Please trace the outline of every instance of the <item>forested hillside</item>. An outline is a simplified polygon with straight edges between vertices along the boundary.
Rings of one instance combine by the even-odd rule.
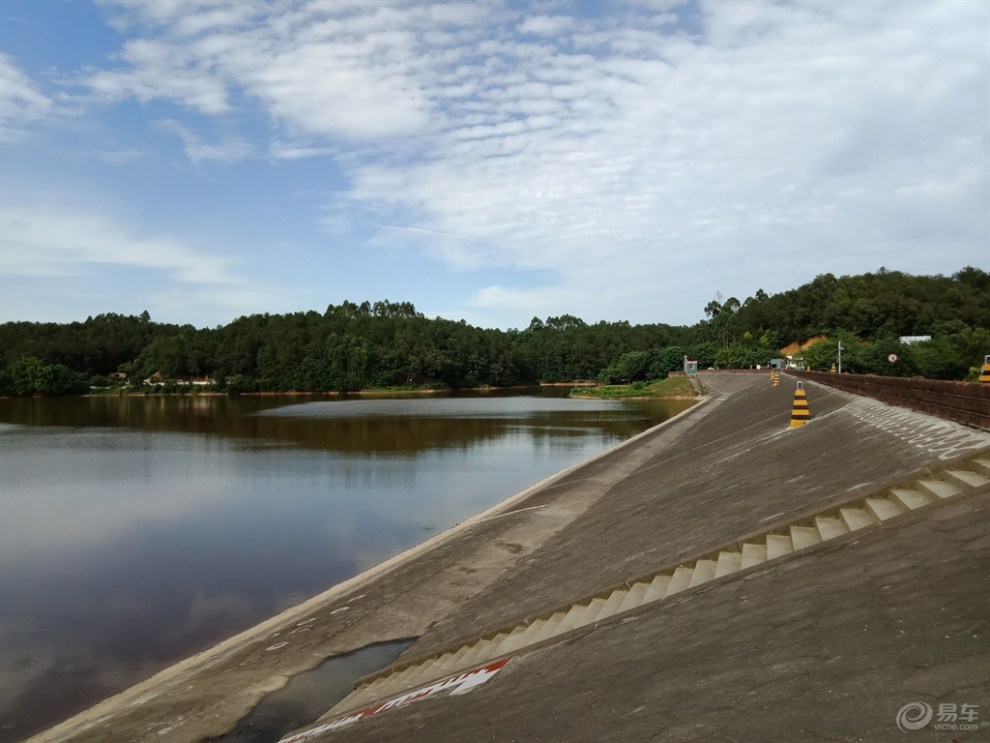
[[[788,343],[822,335],[829,337],[803,353],[812,368],[829,368],[841,339],[845,371],[962,379],[990,352],[990,274],[969,266],[950,277],[909,275],[887,270],[856,276],[821,275],[807,285],[771,296],[760,290],[744,300],[715,298],[703,308],[705,318],[691,327],[662,324],[631,325],[627,322],[588,323],[572,314],[533,320],[527,328],[506,331],[480,328],[442,318],[426,318],[407,302],[344,302],[321,313],[313,311],[281,315],[251,315],[213,329],[155,323],[145,312],[138,316],[106,314],[67,324],[18,322],[0,324],[0,392],[10,395],[75,393],[123,383],[110,375],[123,372],[132,385],[155,375],[171,391],[190,378],[210,377],[213,388],[232,392],[257,390],[346,391],[379,387],[450,387],[503,386],[586,379],[618,382],[660,378],[680,367],[684,355],[698,359],[701,367],[743,368],[766,363]],[[932,341],[904,345],[898,337],[932,335]],[[887,362],[890,353],[897,353],[898,363]]]

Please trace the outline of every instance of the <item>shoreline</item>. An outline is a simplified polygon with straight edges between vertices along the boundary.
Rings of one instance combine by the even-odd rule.
[[[359,390],[343,392],[338,390],[312,391],[291,390],[287,391],[266,390],[242,392],[232,395],[227,392],[212,390],[202,390],[183,388],[172,392],[119,389],[100,392],[92,391],[79,395],[58,396],[91,398],[112,397],[181,397],[188,396],[221,397],[235,396],[248,397],[273,397],[277,396],[300,397],[345,397],[349,396],[366,397],[379,397],[410,395],[432,395],[451,394],[463,392],[495,392],[533,390],[545,387],[596,387],[597,383],[581,380],[571,382],[540,382],[533,384],[502,386],[485,385],[474,387],[455,388],[445,387],[419,388],[367,388]],[[0,395],[0,399],[19,399],[13,396]],[[25,398],[47,398],[43,395],[32,395]]]

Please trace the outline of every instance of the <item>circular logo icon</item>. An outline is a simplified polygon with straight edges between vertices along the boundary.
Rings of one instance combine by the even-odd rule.
[[[895,353],[890,353],[887,358],[887,359],[890,363],[894,363],[898,361],[899,356]]]
[[[896,718],[896,723],[898,727],[902,732],[906,732],[919,730],[928,725],[933,716],[933,710],[930,704],[923,702],[913,702],[905,705],[898,711]]]

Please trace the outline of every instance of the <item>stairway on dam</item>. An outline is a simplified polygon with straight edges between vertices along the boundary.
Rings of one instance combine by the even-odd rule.
[[[386,673],[372,675],[352,694],[336,705],[327,716],[331,718],[343,712],[386,701],[403,693],[551,640],[572,631],[661,600],[724,576],[816,546],[858,530],[877,526],[909,512],[958,495],[990,491],[990,458],[973,457],[869,497],[854,500],[842,506],[731,545],[686,564],[674,566],[535,616],[525,618],[517,624],[490,635],[474,638],[424,660],[396,666]]]

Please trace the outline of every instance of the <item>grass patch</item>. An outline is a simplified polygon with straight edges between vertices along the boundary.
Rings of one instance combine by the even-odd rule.
[[[693,387],[687,377],[677,376],[649,383],[638,382],[628,385],[607,385],[595,387],[581,387],[572,389],[569,394],[574,397],[601,398],[630,398],[639,397],[662,398],[666,397],[677,398],[692,398],[696,397]]]

